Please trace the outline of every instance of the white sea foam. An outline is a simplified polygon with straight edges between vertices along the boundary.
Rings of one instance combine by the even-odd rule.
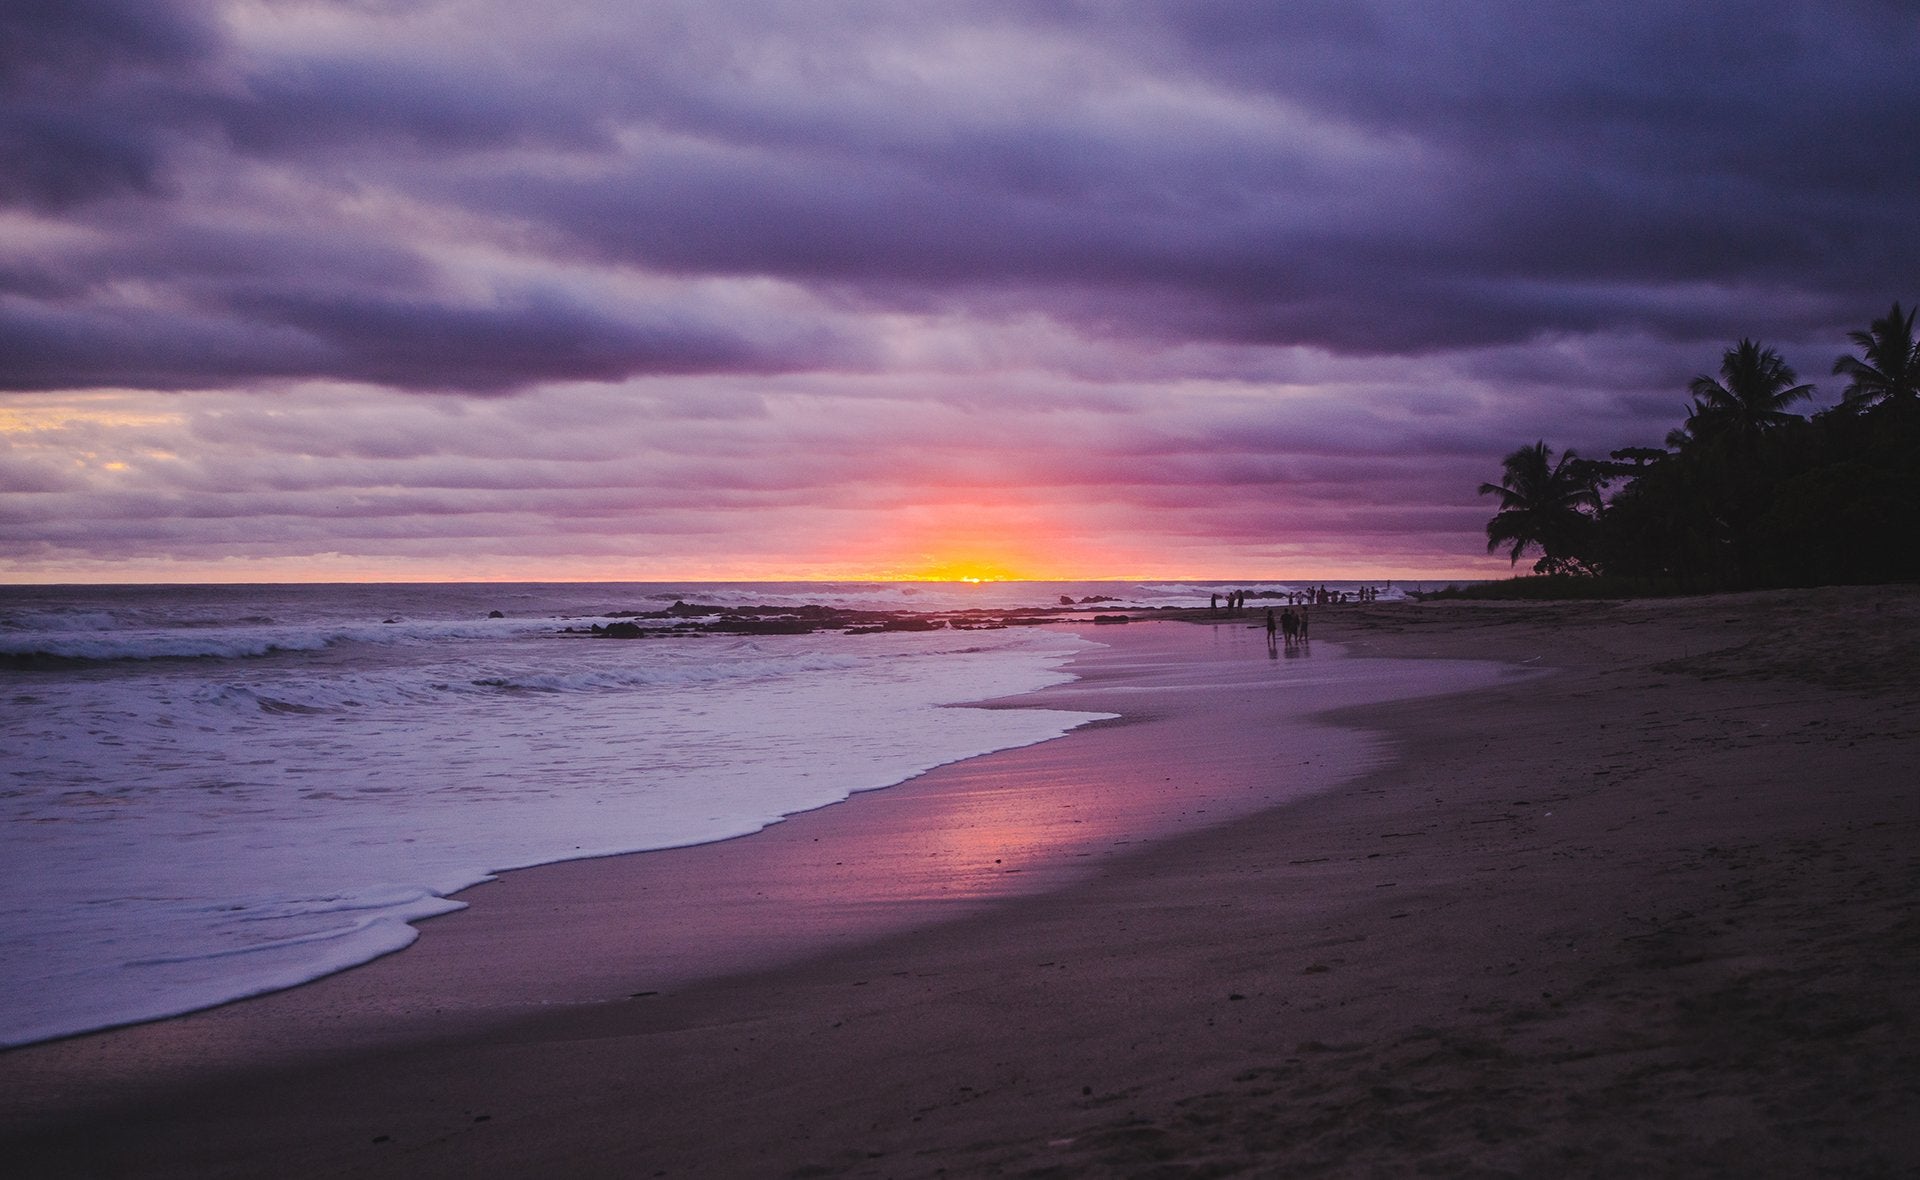
[[[241,659],[278,653],[319,651],[342,644],[402,645],[502,638],[551,629],[550,620],[395,621],[343,625],[335,623],[278,624],[269,621],[180,627],[125,626],[110,616],[96,616],[88,622],[69,616],[31,616],[0,632],[0,656],[37,656],[60,660],[104,662],[122,660],[204,659]]]
[[[222,603],[178,603],[156,589],[102,609],[26,610],[0,595],[9,651],[47,651],[49,636],[101,662],[0,671],[0,1045],[138,1021],[286,987],[406,946],[412,921],[458,907],[448,896],[498,870],[585,856],[694,844],[751,833],[785,816],[889,785],[948,761],[1059,736],[1089,715],[944,706],[1031,690],[1064,678],[1057,666],[1080,642],[1067,634],[1028,629],[611,642],[560,633],[580,599],[632,606],[576,588],[511,619],[453,618],[429,588],[412,588],[399,624],[337,617],[363,588]]]
[[[1083,609],[1202,605],[1226,589],[1291,592],[1289,584],[877,584],[0,588],[0,937],[0,1044],[14,1044],[167,1015],[296,984],[406,946],[418,919],[460,907],[447,896],[508,867],[725,839],[965,757],[1045,740],[1090,719],[1091,714],[944,707],[1023,692],[1062,680],[1061,663],[1082,641],[1050,629],[604,641],[565,632],[611,616],[690,604],[937,611],[1038,608],[1093,599]]]

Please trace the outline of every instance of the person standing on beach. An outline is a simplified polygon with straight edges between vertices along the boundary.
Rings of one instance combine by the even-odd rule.
[[[1298,617],[1298,637],[1303,642],[1307,640],[1309,623],[1307,606],[1302,605]]]

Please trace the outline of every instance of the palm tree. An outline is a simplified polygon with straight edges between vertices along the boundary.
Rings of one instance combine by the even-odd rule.
[[[1590,472],[1570,449],[1554,463],[1551,448],[1541,441],[1515,450],[1502,460],[1504,475],[1500,484],[1482,483],[1479,494],[1500,496],[1500,511],[1487,523],[1488,553],[1510,543],[1510,562],[1514,564],[1529,546],[1538,546],[1543,554],[1534,569],[1548,574],[1570,572],[1584,565],[1579,551],[1594,519],[1580,509],[1600,509],[1600,497]]]
[[[1695,378],[1688,386],[1693,399],[1686,426],[1693,439],[1726,436],[1750,440],[1769,429],[1799,418],[1785,407],[1811,396],[1815,388],[1810,384],[1797,384],[1797,375],[1774,350],[1745,338],[1723,354],[1720,381],[1704,375]]]
[[[1849,332],[1849,339],[1863,352],[1864,360],[1850,354],[1839,357],[1833,365],[1833,374],[1846,376],[1851,380],[1843,393],[1843,405],[1852,408],[1863,408],[1876,402],[1911,404],[1920,397],[1920,351],[1914,336],[1915,312],[1909,311],[1904,316],[1897,300],[1886,317],[1873,321],[1867,331]]]

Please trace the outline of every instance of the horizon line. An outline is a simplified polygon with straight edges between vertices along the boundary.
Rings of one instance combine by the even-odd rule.
[[[100,581],[61,580],[39,581],[0,581],[0,588],[195,586],[313,586],[546,585],[665,585],[688,584],[737,585],[826,585],[860,583],[899,585],[956,585],[1168,582],[1197,584],[1216,583],[1401,582],[1474,582],[1503,580],[1498,578],[1426,574],[1398,575],[1369,578],[1338,577],[1323,575],[1283,576],[1189,576],[1185,575],[1064,577],[931,578],[919,577],[668,578],[646,579],[622,578],[575,578],[537,579],[504,577],[460,578],[392,578],[264,580],[252,579],[216,580],[145,580],[135,579]]]

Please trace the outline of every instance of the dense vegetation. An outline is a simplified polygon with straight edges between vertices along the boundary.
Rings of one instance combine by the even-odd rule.
[[[1557,459],[1545,441],[1519,448],[1504,458],[1501,482],[1481,485],[1480,493],[1499,496],[1499,512],[1487,523],[1488,550],[1505,549],[1516,564],[1526,552],[1537,550],[1536,577],[1502,585],[1525,596],[1700,592],[1739,589],[1920,580],[1920,354],[1914,335],[1915,314],[1895,303],[1887,316],[1848,336],[1857,351],[1837,358],[1832,371],[1848,380],[1840,405],[1805,418],[1792,409],[1814,393],[1773,350],[1746,339],[1724,353],[1719,377],[1696,377],[1688,417],[1661,448],[1624,448],[1599,461],[1567,451]]]

